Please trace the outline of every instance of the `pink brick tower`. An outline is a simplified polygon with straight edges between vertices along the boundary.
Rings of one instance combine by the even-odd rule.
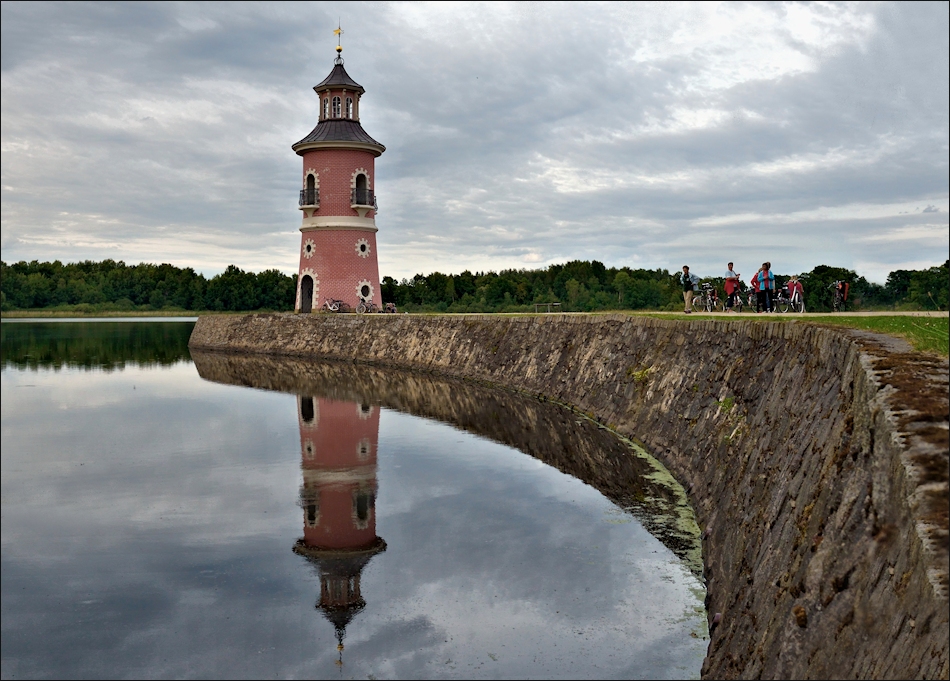
[[[318,310],[327,298],[341,300],[355,308],[360,296],[381,306],[380,285],[376,249],[375,160],[386,148],[367,134],[359,123],[360,97],[366,91],[348,75],[343,66],[342,47],[338,44],[334,67],[328,76],[314,88],[319,97],[319,122],[312,132],[291,147],[303,160],[302,185],[299,202],[302,218],[296,311],[309,312]]]

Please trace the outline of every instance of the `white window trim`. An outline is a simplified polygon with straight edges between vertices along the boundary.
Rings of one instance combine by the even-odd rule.
[[[369,172],[365,169],[361,167],[357,169],[352,173],[351,178],[351,189],[356,189],[356,182],[358,175],[363,174],[366,178],[367,186],[367,190],[372,190],[371,178]]]

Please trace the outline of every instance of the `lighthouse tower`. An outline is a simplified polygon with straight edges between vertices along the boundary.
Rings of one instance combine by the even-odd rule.
[[[384,146],[369,136],[360,125],[360,99],[365,90],[348,75],[343,65],[342,46],[338,44],[334,67],[328,76],[314,88],[319,98],[319,122],[312,132],[291,147],[303,160],[299,208],[302,212],[301,241],[295,311],[314,312],[329,298],[343,301],[354,308],[361,298],[381,304],[376,245],[376,204],[374,162],[385,150]]]

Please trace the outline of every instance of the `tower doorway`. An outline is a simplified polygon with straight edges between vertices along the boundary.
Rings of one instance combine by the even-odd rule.
[[[304,313],[310,313],[312,310],[312,303],[314,286],[314,282],[311,276],[305,275],[301,278],[300,311]]]

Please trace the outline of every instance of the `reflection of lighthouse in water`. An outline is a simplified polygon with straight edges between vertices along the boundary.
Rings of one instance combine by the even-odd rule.
[[[299,500],[303,509],[304,535],[294,546],[294,552],[307,558],[318,569],[320,576],[320,599],[316,606],[334,626],[340,652],[346,626],[365,606],[360,590],[361,571],[374,555],[385,550],[386,543],[376,535],[375,505],[379,411],[374,406],[306,396],[298,398],[302,459],[303,483]]]

